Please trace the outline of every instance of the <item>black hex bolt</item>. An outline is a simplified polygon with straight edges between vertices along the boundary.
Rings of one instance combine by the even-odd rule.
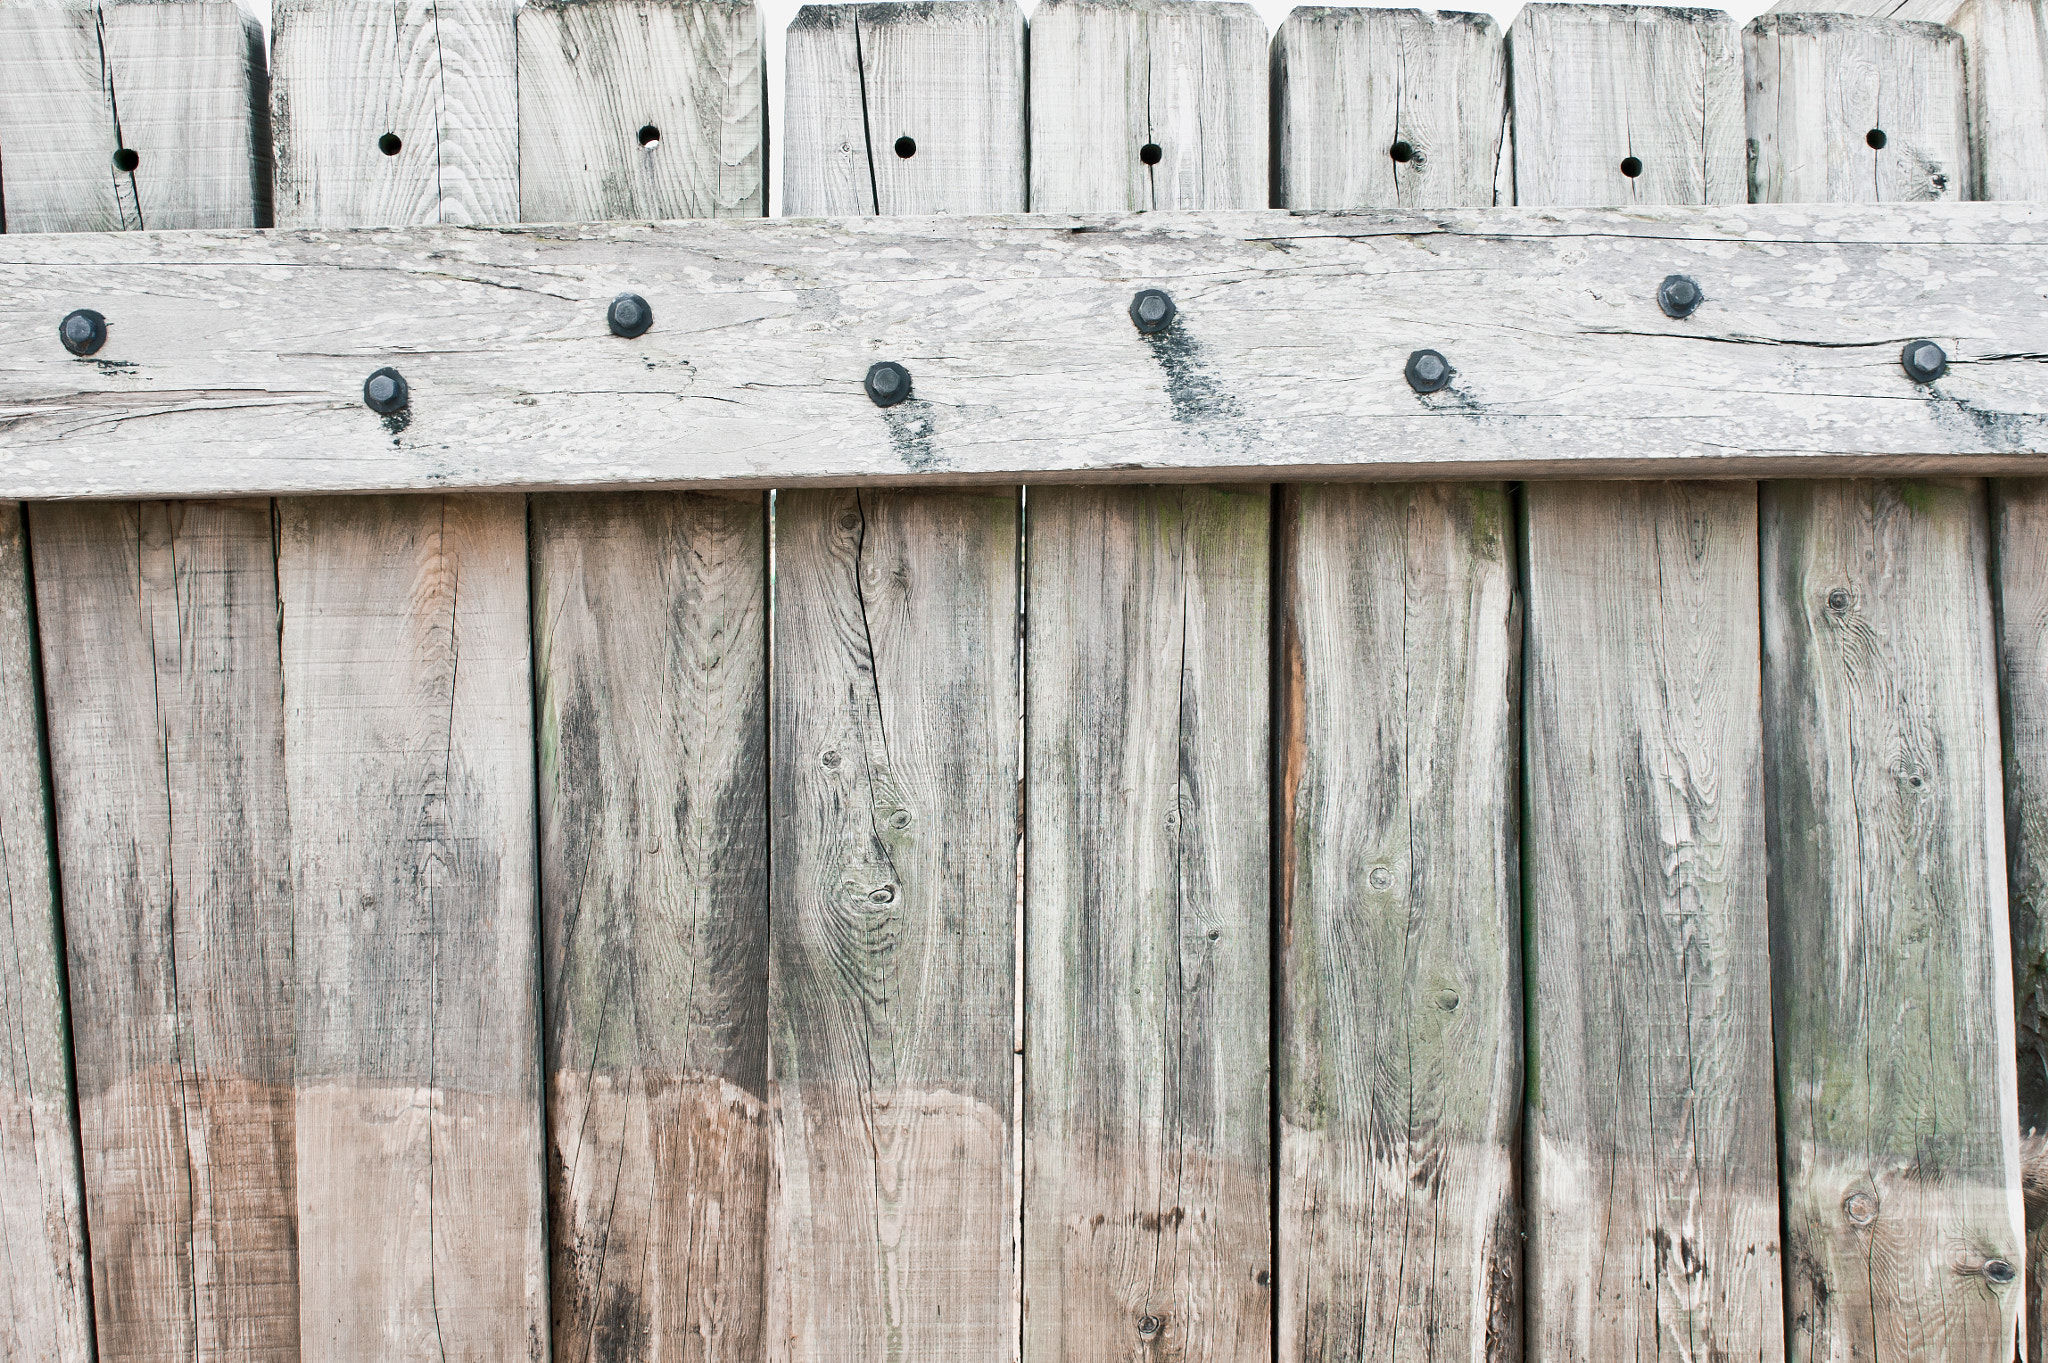
[[[1994,1283],[2003,1285],[2012,1282],[2016,1276],[2015,1268],[2006,1260],[1994,1258],[1987,1260],[1983,1267],[1985,1277]]]
[[[1703,294],[1696,281],[1687,276],[1674,274],[1665,278],[1658,291],[1657,300],[1662,311],[1672,319],[1682,319],[1691,315],[1703,300]]]
[[[372,372],[364,382],[363,397],[365,405],[381,415],[390,415],[405,409],[409,404],[409,388],[403,376],[393,368],[383,367]]]
[[[624,338],[636,338],[646,333],[651,327],[653,318],[651,308],[643,297],[632,293],[622,293],[613,300],[608,309],[607,322],[612,334]]]
[[[105,318],[95,310],[79,309],[67,314],[60,324],[60,338],[66,350],[76,356],[85,357],[96,353],[105,343],[107,332]]]
[[[865,377],[864,388],[871,400],[879,407],[891,407],[904,401],[911,396],[911,376],[905,367],[893,361],[885,361],[873,364]]]
[[[1433,349],[1423,349],[1411,353],[1405,368],[1405,376],[1412,389],[1420,394],[1436,393],[1448,386],[1454,372],[1445,357]]]
[[[1915,340],[1907,343],[1901,352],[1901,363],[1909,377],[1919,384],[1931,383],[1945,374],[1949,358],[1940,346],[1928,340]]]
[[[1159,289],[1143,289],[1135,295],[1130,306],[1130,317],[1141,334],[1154,335],[1166,331],[1175,319],[1177,308],[1169,294]]]

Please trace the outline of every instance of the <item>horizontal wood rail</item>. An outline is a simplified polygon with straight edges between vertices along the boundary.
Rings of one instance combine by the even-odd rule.
[[[677,222],[550,226],[0,236],[0,497],[55,498],[502,488],[670,487],[1343,477],[1550,477],[2034,471],[2048,448],[2048,309],[2033,285],[2048,265],[2048,205],[1944,203],[1301,212]],[[77,308],[105,316],[105,345],[82,358],[60,344],[59,322]],[[883,360],[909,370],[912,397],[882,409],[862,390],[870,366]],[[365,405],[364,381],[383,366],[404,375],[410,406],[385,416]],[[646,298],[655,320],[638,338],[610,334],[606,308],[623,291]],[[1165,289],[1177,307],[1166,331],[1142,335],[1128,309],[1141,288]],[[1449,386],[1415,392],[1404,368],[1425,347],[1449,360]],[[1668,317],[1657,293],[1671,275],[1692,278],[1705,298],[1688,317]],[[1905,342],[1937,343],[1950,367],[1921,383],[1900,362]]]

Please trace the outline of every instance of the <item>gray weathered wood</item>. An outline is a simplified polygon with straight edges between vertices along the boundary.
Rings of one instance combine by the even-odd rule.
[[[1783,1356],[1783,1327],[1759,717],[1756,494],[1753,484],[1542,485],[1526,487],[1528,621],[1525,840],[1530,1028],[1527,1153],[1531,1359]]]
[[[1760,202],[1883,202],[1962,199],[1971,187],[1962,41],[1955,31],[1935,25],[1818,13],[1759,17],[1743,30],[1753,200]]]
[[[272,21],[272,103],[278,224],[292,228],[513,222],[519,219],[519,162],[514,0],[275,0]]]
[[[267,225],[270,204],[269,137],[261,31],[256,22],[225,0],[188,0],[184,3],[110,4],[102,8],[0,8],[0,187],[10,233]],[[131,169],[120,169],[113,158],[124,148],[137,158]]]
[[[721,221],[527,230],[0,237],[0,496],[130,496],[450,486],[697,485],[1241,476],[1287,466],[1298,475],[1713,474],[1950,466],[2023,472],[2048,448],[2048,405],[2032,355],[2048,352],[2048,316],[2009,280],[2033,276],[2048,238],[2048,206],[1941,204],[1602,210],[1473,210],[1075,220],[1055,216],[914,224]],[[884,354],[909,365],[930,426],[913,440],[878,419],[859,382]],[[1131,327],[1127,309],[1138,280],[1176,294],[1185,346],[1158,353]],[[410,423],[394,433],[360,403],[364,378],[387,362],[406,372],[414,394]],[[104,363],[77,364],[51,333],[72,306],[95,306],[111,318]],[[1915,390],[1899,366],[1900,337],[1933,336],[1959,361],[1933,391]],[[606,335],[604,305],[626,287],[650,298],[657,327],[630,347]],[[1401,369],[1418,344],[1442,349],[1458,373],[1446,393],[1418,399]],[[1672,271],[1695,273],[1709,301],[1683,325],[1657,311],[1655,288]]]
[[[1496,201],[1497,179],[1507,174],[1504,137],[1507,119],[1505,46],[1500,30],[1488,15],[1371,8],[1296,7],[1275,34],[1272,61],[1275,207],[1294,208],[1489,206]],[[1513,201],[1510,179],[1501,202]]]
[[[1268,202],[1269,59],[1266,28],[1250,4],[1195,0],[1044,0],[1033,12],[1030,28],[1031,207],[1038,212],[1103,212],[1264,207]],[[1156,148],[1157,161],[1144,160],[1145,148]]]
[[[1765,772],[1772,837],[1772,929],[1792,1356],[1813,1359],[2005,1359],[2013,1356],[2023,1236],[2014,1093],[2012,1008],[1985,498],[1979,483],[1773,482],[1763,489]]]
[[[1964,38],[1968,71],[1973,182],[1969,197],[1981,200],[2041,199],[2048,196],[2048,0],[1966,0],[1948,20]]]
[[[69,1033],[35,654],[33,595],[19,507],[0,505],[0,754],[0,851],[7,950],[0,957],[0,1111],[0,1279],[5,1285],[5,1311],[0,1313],[0,1358],[91,1363],[94,1353],[76,1124],[69,1061]]]
[[[529,222],[762,215],[766,203],[763,159],[765,114],[761,24],[753,0],[544,0],[523,6],[518,15],[519,218]]]
[[[534,868],[536,857],[524,498],[502,495],[281,501],[278,508],[287,781],[296,901],[299,1252],[304,1358],[547,1358]]]
[[[767,1356],[772,1360],[1005,1359],[1017,1341],[1012,1050],[1019,779],[1017,759],[1017,498],[1015,492],[881,493],[849,490],[779,493],[771,761],[774,930],[770,981],[776,1198]]]
[[[1025,207],[1024,17],[1013,0],[935,0],[917,4],[804,5],[788,29],[782,213],[792,216],[864,214],[1021,212]]]
[[[539,731],[542,908],[555,1358],[658,1358],[744,1363],[761,1358],[767,1182],[767,532],[763,497],[688,494],[602,495],[539,498],[533,508],[535,668]]]
[[[1854,14],[1876,18],[1946,24],[1954,22],[1959,9],[1959,0],[1777,0],[1768,12],[1798,14],[1819,11]]]
[[[108,1358],[296,1357],[300,1340],[293,1078],[293,915],[285,789],[277,585],[269,501],[40,505],[31,511],[38,607],[69,956],[74,1045],[100,1356]]]
[[[1520,205],[1617,205],[1740,204],[1747,202],[1741,57],[1735,25],[1719,10],[1538,3],[1523,7],[1510,30],[1516,199]],[[1641,164],[1633,178],[1622,167],[1630,157]]]
[[[1193,487],[1132,489],[1032,488],[1028,507],[1027,667],[1025,1357],[1028,1363],[1073,1363],[1149,1356],[1217,1362],[1270,1358],[1273,1302],[1269,1204],[1269,490]]]
[[[1519,623],[1511,504],[1499,485],[1303,486],[1284,494],[1279,531],[1281,610],[1278,866],[1279,1357],[1289,1360],[1519,1358],[1521,1252],[1514,1141],[1521,1120],[1522,1066],[1519,882],[1515,820]]]

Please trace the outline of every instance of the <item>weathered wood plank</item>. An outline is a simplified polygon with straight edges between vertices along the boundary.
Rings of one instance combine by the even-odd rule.
[[[1302,476],[1684,475],[1958,467],[1984,472],[2028,471],[2048,449],[2048,408],[2033,355],[2048,353],[2048,317],[2008,281],[2035,274],[2048,239],[2048,206],[1943,204],[1604,210],[1490,210],[876,223],[714,222],[522,230],[0,237],[0,496],[127,496],[433,487],[771,484],[1249,477],[1283,466]],[[922,440],[904,440],[876,418],[859,384],[881,353],[908,364],[932,417]],[[1188,347],[1167,371],[1127,318],[1135,279],[1175,294]],[[626,288],[665,299],[658,326],[631,349],[608,344],[603,309]],[[360,404],[364,378],[383,363],[403,369],[414,391],[410,423],[394,432]],[[50,333],[78,305],[110,317],[105,363],[76,364]],[[1900,336],[1935,337],[1957,362],[1936,392],[1916,391],[1899,366]],[[1418,344],[1441,349],[1458,373],[1445,393],[1418,399],[1401,372]],[[1693,272],[1709,301],[1683,326],[1657,312],[1657,282],[1671,272]]]
[[[1522,1097],[1520,902],[1515,820],[1519,621],[1511,503],[1499,485],[1302,486],[1285,492],[1277,534],[1281,612],[1278,865],[1280,1194],[1279,1357],[1290,1360],[1519,1358],[1521,1253],[1515,1151]]]
[[[1753,200],[1760,202],[1893,202],[1964,198],[1971,184],[1962,40],[1955,31],[1934,25],[1817,13],[1759,17],[1743,30]]]
[[[1023,15],[1013,0],[930,0],[929,4],[805,4],[789,27],[787,42],[783,213],[792,216],[865,214],[1021,212],[1025,206],[1025,36]]]
[[[1795,1358],[2004,1359],[2013,1355],[2023,1237],[2014,1103],[2012,1009],[1984,493],[1977,483],[1859,482],[1768,483],[1763,490],[1765,773],[1772,831],[1772,921],[1779,1095],[1784,1147],[1790,1341]]]
[[[1820,10],[1894,20],[1949,24],[1954,22],[1958,9],[1958,0],[1778,0],[1769,8],[1771,13],[1804,13]]]
[[[1501,32],[1489,15],[1370,8],[1300,6],[1281,24],[1273,41],[1274,205],[1287,208],[1442,207],[1490,205],[1496,202],[1497,180],[1512,174],[1506,158],[1506,52]],[[1510,178],[1498,201],[1513,202]]]
[[[474,1359],[547,1358],[535,929],[535,828],[524,498],[500,495],[281,501],[278,508],[287,781],[296,896],[298,1169],[303,1357],[314,1360],[440,1356]]]
[[[35,654],[34,603],[20,509],[0,505],[0,754],[0,854],[7,949],[0,960],[0,1147],[0,1272],[6,1309],[0,1313],[0,1358],[89,1363],[95,1358],[75,1113],[69,1062],[70,1037]]]
[[[1025,1358],[1036,1363],[1163,1357],[1190,1360],[1262,1360],[1271,1357],[1269,1026],[1269,492],[1254,488],[1031,489],[1028,508],[1027,667]]]
[[[69,976],[99,1350],[102,1359],[296,1358],[299,1338],[293,1077],[293,915],[285,789],[277,588],[270,502],[39,505],[30,515],[70,965]]]
[[[1103,212],[1264,207],[1268,202],[1269,59],[1266,27],[1250,4],[1197,0],[1042,0],[1030,23],[1031,207],[1038,212]]]
[[[1968,73],[1973,184],[1968,197],[1980,200],[2037,200],[2048,196],[2048,0],[1966,0],[1947,21],[1964,37]]]
[[[767,1185],[767,528],[760,496],[629,494],[540,498],[533,507],[534,627],[539,732],[542,905],[554,1355],[558,1358],[660,1358],[742,1363],[761,1358]]]
[[[530,222],[763,215],[766,203],[763,159],[765,111],[761,23],[752,0],[545,0],[523,6],[517,15],[520,220]]]
[[[277,223],[288,228],[513,222],[520,217],[515,0],[275,0],[272,21],[272,93]]]
[[[1760,755],[1756,497],[1753,484],[1543,485],[1525,488],[1529,595],[1525,841],[1531,1031],[1527,1149],[1531,1358],[1781,1357],[1784,1342],[1769,1001],[1770,969]]]
[[[1520,11],[1510,32],[1516,201],[1520,205],[1618,205],[1741,204],[1748,201],[1743,124],[1742,70],[1736,28],[1722,11],[1628,5],[1528,4]]]
[[[0,8],[0,192],[10,233],[267,226],[270,204],[267,80],[260,25],[225,0],[72,8]]]
[[[1017,499],[1015,493],[879,493],[848,490],[778,494],[772,757],[774,913],[770,993],[776,1186],[768,1358],[779,1360],[1008,1358],[1016,1347],[1012,1050],[1018,818]]]

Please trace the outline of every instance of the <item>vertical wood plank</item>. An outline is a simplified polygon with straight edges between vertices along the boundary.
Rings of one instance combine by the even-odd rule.
[[[1529,1352],[1532,1359],[1674,1356],[1775,1357],[1784,1346],[1770,1025],[1766,859],[1760,827],[1756,488],[1740,484],[1530,485],[1523,501],[1528,627],[1524,840],[1529,1041],[1524,1194],[1528,1204]],[[1510,31],[1516,201],[1525,204],[1727,203],[1746,200],[1739,54],[1734,26],[1717,11],[1531,4]],[[1690,326],[1661,316],[1653,299],[1664,267],[1645,262],[1644,326]]]
[[[1968,197],[1979,200],[2033,200],[2048,194],[2048,0],[1966,0],[1947,21],[1963,36],[1969,76],[1969,126],[1974,180]]]
[[[788,132],[784,153],[784,213],[793,216],[872,214],[1022,212],[1025,206],[1024,17],[1013,0],[934,0],[922,4],[804,5],[788,29],[785,85]]]
[[[1274,163],[1274,207],[1303,208],[1490,206],[1494,201],[1507,121],[1505,45],[1490,15],[1387,9],[1304,6],[1294,9],[1276,32],[1272,52]]]
[[[1795,1358],[2006,1359],[2014,1354],[2023,1230],[2017,1159],[2011,998],[1984,494],[1980,483],[1830,481],[1766,483],[1763,494],[1765,765],[1772,830],[1772,918],[1792,1346]]]
[[[1031,208],[1040,212],[1105,212],[1266,207],[1268,202],[1269,56],[1265,26],[1249,4],[1196,0],[1044,0],[1033,13],[1030,28]]]
[[[1154,1356],[1191,1360],[1268,1359],[1272,1319],[1268,1076],[1269,920],[1269,498],[1266,488],[1033,489],[1029,499],[1027,717],[1027,1109],[1025,1358],[1074,1362]]]
[[[774,1029],[775,1216],[770,1359],[1000,1359],[1014,1355],[1016,1329],[1011,1105],[1017,814],[1017,501],[1014,492],[905,493],[841,490],[778,495],[772,783],[774,940],[769,1003]]]
[[[1759,17],[1743,33],[1749,139],[1752,146],[1752,198],[1757,202],[1887,202],[1961,199],[1971,186],[1962,41],[1954,31],[1935,25],[1815,13]]]
[[[514,0],[276,0],[272,20],[272,113],[275,153],[277,226],[324,227],[513,222],[519,218],[518,114]]]
[[[303,1357],[321,1361],[374,1357],[547,1358],[533,869],[536,862],[524,498],[504,495],[292,499],[279,503],[279,574],[289,807],[296,897],[298,1169]]]
[[[268,109],[260,26],[226,0],[192,0],[188,3],[71,8],[0,8],[0,187],[10,232],[236,227],[268,224],[270,205]]]
[[[1519,878],[1515,821],[1517,655],[1520,647],[1511,503],[1500,485],[1349,485],[1290,488],[1282,502],[1278,872],[1280,1189],[1279,1356],[1291,1360],[1519,1358],[1521,1256],[1515,1153],[1522,1089]]]
[[[91,1231],[98,1344],[102,1358],[296,1357],[299,1337],[295,1164],[292,916],[275,575],[270,502],[38,505],[31,515],[69,951],[75,1061]]]
[[[5,1038],[0,1061],[0,1280],[4,1280],[6,1310],[0,1314],[0,1358],[88,1363],[95,1358],[85,1247],[86,1234],[69,1055],[70,1041],[36,663],[34,610],[25,535],[18,504],[0,504],[0,778],[0,853],[7,950],[0,957],[0,1022]]]
[[[765,210],[763,154],[765,123],[761,22],[752,0],[544,0],[522,7],[517,18],[520,219],[529,222],[579,222],[608,219],[760,216]]]

